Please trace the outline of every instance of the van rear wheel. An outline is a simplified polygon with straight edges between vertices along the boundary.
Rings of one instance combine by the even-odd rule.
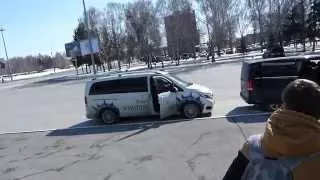
[[[113,111],[109,109],[106,109],[102,111],[101,116],[101,120],[106,124],[112,124],[116,122],[117,122],[118,118],[119,118],[117,114]]]

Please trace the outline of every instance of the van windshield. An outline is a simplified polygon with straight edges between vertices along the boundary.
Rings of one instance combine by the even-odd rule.
[[[184,87],[186,87],[192,85],[193,83],[185,81],[186,80],[183,80],[180,78],[174,75],[169,74],[168,77],[169,78],[176,83]]]

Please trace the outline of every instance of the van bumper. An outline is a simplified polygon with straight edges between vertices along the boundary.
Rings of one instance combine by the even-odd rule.
[[[94,111],[90,108],[87,106],[86,107],[86,118],[91,119],[96,119],[97,118],[96,115],[95,111]]]
[[[241,97],[246,103],[251,104],[251,101],[250,103],[249,98],[244,96],[242,92],[240,92],[240,95]]]
[[[246,96],[242,93],[240,91],[240,95],[241,97],[246,103],[251,104],[261,104],[263,103],[260,96],[257,95],[256,92],[249,92],[247,96]]]
[[[87,113],[86,116],[87,119],[96,119],[96,116],[93,114]]]
[[[202,114],[211,114],[214,107],[214,100],[212,99],[206,99],[206,102],[203,107]]]

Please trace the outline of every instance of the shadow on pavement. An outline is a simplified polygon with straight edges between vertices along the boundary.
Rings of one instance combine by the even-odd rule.
[[[62,77],[58,77],[47,79],[42,80],[34,82],[17,87],[19,89],[29,88],[34,87],[38,87],[42,86],[51,85],[67,82],[81,80],[85,79],[81,77],[72,77],[68,76],[64,76]]]
[[[265,111],[256,106],[241,106],[235,108],[229,112],[227,113],[226,118],[229,122],[236,123],[261,123],[266,122],[271,113],[272,112]]]
[[[144,117],[140,118],[123,119],[119,123],[111,125],[107,125],[99,121],[93,120],[87,120],[75,125],[65,129],[58,129],[50,132],[45,136],[74,136],[79,135],[100,134],[104,134],[120,132],[134,131],[133,133],[128,135],[124,137],[119,140],[123,140],[133,136],[144,132],[150,129],[158,128],[162,125],[175,123],[182,122],[182,120],[177,120],[177,118],[163,121],[158,119],[158,118],[153,117],[149,118]]]

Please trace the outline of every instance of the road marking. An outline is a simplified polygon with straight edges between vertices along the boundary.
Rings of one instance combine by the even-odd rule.
[[[80,127],[68,128],[45,129],[35,130],[26,131],[22,131],[4,132],[0,133],[0,135],[4,135],[23,134],[35,133],[48,132],[58,131],[69,130],[78,130],[89,129],[108,128],[112,127],[131,126],[139,126],[159,124],[168,124],[180,122],[194,121],[205,120],[210,120],[226,118],[244,117],[257,116],[264,116],[272,114],[270,113],[253,113],[251,114],[242,114],[226,116],[216,116],[206,117],[191,119],[184,119],[164,120],[160,120],[150,121],[131,123],[123,123],[108,125],[97,125]]]

